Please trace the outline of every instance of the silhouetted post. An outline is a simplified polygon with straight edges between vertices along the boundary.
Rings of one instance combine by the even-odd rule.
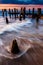
[[[7,16],[7,9],[6,11],[6,18]]]
[[[20,12],[23,18],[23,8],[21,8]]]
[[[39,7],[38,10],[36,18],[36,28],[38,28],[40,16],[41,14],[41,9]]]
[[[13,13],[14,13],[12,8],[12,19],[13,17]]]
[[[7,11],[8,10],[4,9],[5,15],[6,18],[7,16]]]
[[[16,9],[14,7],[14,12],[15,18],[16,20]]]
[[[13,40],[11,49],[11,53],[16,54],[18,54],[20,51],[16,40]]]
[[[6,24],[9,24],[8,18],[6,16]]]
[[[41,8],[38,8],[38,10],[36,18],[36,28],[38,28],[39,22],[39,20],[41,16]]]
[[[23,18],[25,21],[25,17],[26,9],[24,6],[23,13]]]
[[[11,10],[9,8],[9,16],[11,19]]]
[[[29,16],[30,14],[30,8],[29,10]]]
[[[4,18],[4,9],[2,9],[2,15]]]
[[[28,10],[28,16],[30,17],[31,16],[31,12],[29,8]]]
[[[38,13],[40,19],[41,16],[41,8],[38,8]]]
[[[20,11],[21,15],[23,15],[23,9],[22,7]]]
[[[21,7],[20,14],[19,20],[22,21],[23,13],[23,7],[22,9]]]
[[[35,14],[34,13],[35,9],[33,7],[32,14],[32,18],[34,19],[35,18]]]
[[[17,19],[18,17],[18,9],[16,9]]]
[[[20,12],[20,15],[19,20],[22,21],[22,17],[20,16],[22,16]]]

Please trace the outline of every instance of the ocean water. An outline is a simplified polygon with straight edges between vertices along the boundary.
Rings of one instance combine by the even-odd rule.
[[[14,31],[16,31],[17,32],[21,30],[22,30],[23,27],[28,27],[32,26],[32,24],[31,20],[29,20],[27,19],[20,22],[17,18],[17,20],[10,20],[10,23],[7,25],[5,20],[6,19],[1,17],[0,20],[0,34],[4,33],[6,31],[11,31],[9,32]],[[14,23],[11,23],[12,22]]]
[[[10,19],[8,15],[9,24],[7,26],[6,21],[6,19],[2,17],[2,11],[0,9],[0,34],[2,34],[6,31],[11,31],[9,32],[13,31],[17,31],[16,32],[23,30],[25,31],[25,28],[29,27],[28,28],[30,27],[31,29],[31,26],[36,22],[35,18],[34,20],[27,18],[26,19],[26,20],[19,21],[19,19],[15,20],[16,19]],[[40,22],[42,25],[43,21],[43,20],[40,19]],[[42,9],[42,13],[43,15],[43,11]],[[37,11],[34,12],[37,13]],[[32,14],[32,11],[31,12]],[[7,11],[7,13],[8,13],[8,12]]]
[[[2,10],[0,10],[0,16],[2,16]],[[41,9],[41,13],[43,14],[43,9]],[[37,10],[35,10],[34,13],[37,13]],[[7,17],[9,14],[8,13],[8,9],[7,12]],[[27,9],[26,13],[28,13],[29,11]],[[32,14],[32,10],[30,10],[30,14],[31,12]],[[5,13],[5,15],[6,15],[6,14]]]
[[[21,44],[21,43],[19,43],[19,45],[21,47],[20,50],[22,50],[22,52],[19,54],[13,56],[8,53],[6,53],[7,51],[5,51],[5,48],[7,48],[7,46],[9,46],[9,44],[11,44],[13,39],[16,39],[16,35],[18,38],[19,39],[19,42],[21,42],[19,37],[24,34],[25,31],[25,28],[29,27],[28,28],[32,26],[32,22],[31,22],[31,19],[26,19],[26,20],[19,21],[18,19],[16,20],[14,19],[14,20],[10,20],[10,23],[9,24],[6,24],[5,18],[2,17],[0,18],[0,48],[1,50],[0,50],[0,56],[6,57],[7,58],[13,59],[13,58],[18,58],[23,55],[23,54],[26,53],[27,50],[31,47],[31,45],[28,45],[24,43]],[[24,32],[20,32],[24,30]],[[4,46],[4,49],[3,46]],[[9,18],[8,18],[9,19]],[[13,21],[13,22],[12,22]],[[11,23],[12,22],[12,23]],[[22,33],[23,33],[23,34]],[[23,45],[22,45],[23,44]],[[22,49],[23,48],[23,49]],[[3,52],[4,51],[4,52]]]
[[[5,17],[4,18],[2,17],[2,12],[0,11],[0,56],[2,56],[7,58],[10,58],[10,59],[16,58],[22,56],[24,53],[26,53],[27,50],[32,46],[30,45],[29,44],[27,45],[27,44],[24,44],[28,42],[26,42],[21,44],[22,38],[24,40],[24,39],[29,39],[29,41],[31,41],[32,42],[32,40],[34,40],[37,41],[38,40],[40,42],[39,39],[37,37],[34,37],[34,38],[32,37],[33,36],[33,34],[39,34],[43,36],[43,26],[41,26],[39,25],[39,28],[37,29],[35,28],[35,22],[37,21],[35,19],[33,20],[31,18],[27,18],[24,20],[21,21],[18,19],[15,20],[15,19],[11,19],[8,16],[9,24],[6,24],[6,20]],[[22,53],[16,56],[13,56],[8,53],[7,53],[7,51],[4,49],[7,48],[7,46],[9,46],[12,43],[12,40],[16,39],[19,40],[20,43],[20,46],[22,45],[22,48],[25,48],[25,49],[22,49],[23,52]],[[43,20],[40,19],[40,24],[43,24]],[[3,47],[3,46],[5,46]],[[4,48],[4,47],[6,47]],[[20,41],[21,40],[21,41]],[[40,43],[39,43],[40,44]],[[4,52],[3,52],[4,51]]]
[[[0,16],[2,16],[2,11],[0,9]]]

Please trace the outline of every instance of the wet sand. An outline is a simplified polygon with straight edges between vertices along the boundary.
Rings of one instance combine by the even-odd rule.
[[[29,42],[25,40],[20,40],[23,41],[24,41],[29,44],[30,43],[30,45],[32,45],[32,47],[30,47],[26,53],[19,58],[15,59],[9,59],[2,56],[1,58],[0,56],[0,65],[6,65],[4,64],[8,65],[10,64],[11,65],[15,65],[13,64],[18,65],[43,65],[43,46],[40,44],[43,44],[43,42],[39,44],[35,43],[37,42],[32,43]]]

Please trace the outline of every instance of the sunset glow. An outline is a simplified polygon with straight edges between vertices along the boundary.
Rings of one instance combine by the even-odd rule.
[[[12,9],[15,8],[20,9],[22,7],[26,7],[26,9],[30,9],[28,8],[32,9],[33,8],[37,9],[38,8],[42,8],[43,10],[43,5],[24,5],[12,4],[0,4],[0,9],[10,9],[8,8]]]

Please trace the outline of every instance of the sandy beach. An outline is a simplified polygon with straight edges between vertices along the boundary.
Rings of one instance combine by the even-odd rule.
[[[12,19],[14,20],[10,19],[12,20],[9,19],[9,24],[7,25],[5,21],[5,18],[2,18],[1,16],[0,21],[0,65],[10,65],[8,64],[13,65],[43,65],[43,20],[40,19],[39,25],[37,29],[35,26],[36,26],[35,21],[37,20],[33,19],[35,20],[30,19],[32,18],[28,19],[21,21],[17,20],[19,19],[16,20]],[[13,39],[17,39],[18,43],[19,46],[23,47],[23,49],[22,47],[23,53],[25,49],[27,49],[23,55],[18,58],[15,59],[14,56],[13,57],[12,56],[12,55],[10,56],[7,52],[6,52],[4,47],[5,47],[11,44],[11,43]],[[12,59],[11,58],[11,57],[13,58]],[[8,57],[9,57],[9,58],[8,59]]]

